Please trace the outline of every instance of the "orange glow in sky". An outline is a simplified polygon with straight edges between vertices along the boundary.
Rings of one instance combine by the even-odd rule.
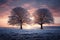
[[[23,5],[24,8],[29,8],[30,7],[30,9],[28,9],[29,14],[30,13],[30,17],[29,18],[31,19],[31,24],[27,24],[25,23],[23,26],[24,29],[33,29],[34,28],[34,29],[40,28],[40,25],[39,24],[34,24],[35,18],[34,17],[33,14],[35,12],[35,10],[37,10],[37,8],[31,7],[31,5],[28,4],[25,4]],[[10,11],[4,12],[3,16],[0,17],[0,27],[13,27],[13,28],[19,28],[19,26],[12,26],[8,24],[8,20],[10,19],[8,17],[10,15]],[[59,22],[60,21],[60,17],[56,17],[54,15],[56,15],[56,14],[53,14],[54,20],[55,23],[59,23],[59,25],[58,26],[60,26],[60,22]],[[41,5],[41,8],[43,8],[43,7],[46,8],[46,7],[48,8],[46,5]],[[48,24],[45,24],[43,26],[49,26]],[[56,26],[57,24],[52,24]],[[42,6],[44,6],[42,7]],[[54,13],[54,12],[53,12]]]

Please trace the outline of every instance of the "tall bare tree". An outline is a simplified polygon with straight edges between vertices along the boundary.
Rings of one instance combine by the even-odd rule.
[[[27,13],[27,12],[24,8],[20,7],[15,7],[17,8],[12,9],[11,16],[9,16],[9,21],[7,22],[11,25],[20,25],[20,29],[22,29],[22,24],[26,21]]]
[[[36,19],[38,20],[35,22],[41,25],[41,29],[43,29],[43,24],[48,23],[54,23],[53,17],[51,13],[48,9],[44,8],[45,9],[40,9],[36,10],[35,15]]]

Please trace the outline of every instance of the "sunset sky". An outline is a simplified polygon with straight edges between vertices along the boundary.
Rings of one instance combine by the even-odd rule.
[[[30,14],[31,13],[32,13],[36,10],[40,8],[46,8],[50,10],[54,18],[54,24],[50,24],[49,27],[50,25],[53,26],[60,26],[60,0],[0,0],[0,27],[12,27],[12,26],[8,24],[8,18],[9,20],[8,16],[10,15],[12,9],[16,7],[22,7],[28,10]],[[14,25],[13,27],[15,27]]]

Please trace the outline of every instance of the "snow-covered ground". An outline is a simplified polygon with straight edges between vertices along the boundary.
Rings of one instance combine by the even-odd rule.
[[[30,30],[25,29],[21,30],[20,29],[16,29],[10,28],[12,29],[8,28],[0,28],[0,40],[60,40],[60,27],[58,28],[57,28],[53,27],[55,28],[52,28],[48,29],[50,28],[40,29],[30,29],[32,30],[28,29]]]

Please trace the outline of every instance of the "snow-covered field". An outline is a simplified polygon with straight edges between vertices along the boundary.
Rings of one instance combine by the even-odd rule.
[[[51,27],[49,28],[48,26],[47,28],[41,29],[36,29],[38,30],[34,29],[29,30],[25,29],[21,30],[20,29],[16,29],[10,28],[12,29],[8,28],[0,28],[0,40],[60,40],[60,27]]]

